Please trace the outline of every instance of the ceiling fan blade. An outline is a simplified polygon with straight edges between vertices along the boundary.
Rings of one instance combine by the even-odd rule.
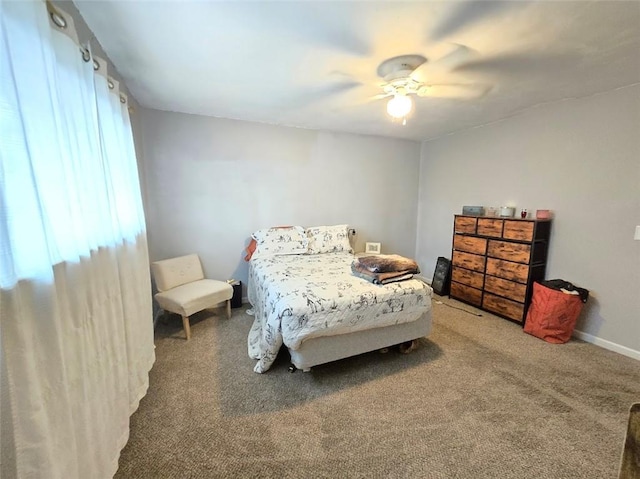
[[[453,70],[462,73],[470,73],[483,74],[491,76],[510,77],[527,77],[537,72],[543,71],[548,72],[560,72],[565,70],[571,64],[579,60],[579,56],[575,53],[564,53],[551,55],[543,53],[517,53],[517,52],[489,58],[484,58],[470,61],[460,65]]]
[[[361,82],[353,80],[327,85],[320,88],[313,89],[307,95],[307,99],[311,101],[317,101],[322,100],[328,96],[335,95],[347,92],[359,87],[363,85]]]
[[[368,101],[375,101],[387,98],[393,95],[390,93],[382,93],[377,95],[376,95],[369,98]]]
[[[491,90],[491,86],[480,84],[431,84],[423,87],[416,93],[421,97],[444,98],[449,98],[470,99],[479,98],[485,95]]]
[[[455,3],[450,15],[432,31],[429,40],[437,42],[448,38],[464,29],[471,28],[473,24],[480,22],[491,17],[494,18],[503,13],[516,6],[520,3],[524,4],[527,2],[507,1],[482,1],[468,1]]]
[[[392,94],[388,93],[382,93],[380,94],[363,98],[353,101],[349,101],[339,106],[332,108],[332,111],[337,112],[352,108],[358,107],[378,101],[392,96]]]
[[[464,45],[458,44],[454,44],[455,48],[449,53],[434,61],[427,61],[414,70],[410,76],[415,80],[422,83],[427,83],[439,80],[443,73],[448,73],[461,67],[461,66],[478,58],[480,53]]]
[[[348,72],[341,70],[333,70],[327,73],[327,77],[335,81],[344,82],[354,82],[363,83],[362,79],[358,79],[358,76]]]

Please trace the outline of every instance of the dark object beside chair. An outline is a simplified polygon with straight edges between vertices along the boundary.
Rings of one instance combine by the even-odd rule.
[[[450,290],[451,263],[449,259],[442,257],[438,257],[431,286],[436,294],[444,296],[449,294]]]

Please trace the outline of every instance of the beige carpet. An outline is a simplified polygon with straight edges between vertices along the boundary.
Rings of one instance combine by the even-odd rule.
[[[629,413],[629,418],[624,448],[623,452],[619,479],[640,479],[640,402],[631,406]]]
[[[271,370],[262,375],[255,374],[246,352],[246,338],[252,319],[241,309],[234,310],[230,321],[215,312],[200,314],[192,322],[192,341],[184,340],[179,316],[160,323],[156,331],[157,361],[151,373],[149,392],[132,418],[130,439],[121,456],[117,478],[224,478],[247,477],[274,478],[564,478],[617,478],[630,405],[640,399],[640,362],[574,339],[565,345],[552,345],[524,333],[520,326],[485,313],[480,318],[442,305],[434,305],[434,332],[410,355],[371,353],[314,368],[311,373],[288,373],[288,355],[282,352]],[[452,305],[468,307],[442,297]]]

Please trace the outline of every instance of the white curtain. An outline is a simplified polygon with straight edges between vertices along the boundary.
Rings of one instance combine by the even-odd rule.
[[[8,2],[0,0],[0,338],[1,342],[0,387],[1,476],[24,478],[101,478],[115,475],[120,452],[128,439],[129,419],[148,387],[148,373],[154,361],[151,288],[143,210],[126,95],[119,92],[119,83],[108,77],[104,60],[92,57],[88,48],[79,46],[71,17],[61,12],[50,13],[43,1]]]

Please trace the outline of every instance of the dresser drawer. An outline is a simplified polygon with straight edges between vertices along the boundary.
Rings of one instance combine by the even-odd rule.
[[[529,268],[527,265],[493,258],[487,258],[486,273],[489,275],[498,277],[526,284],[529,272]]]
[[[504,298],[499,297],[489,293],[485,293],[482,303],[482,307],[485,309],[514,320],[522,322],[524,314],[524,305]]]
[[[480,218],[478,221],[477,234],[486,236],[497,237],[502,237],[503,225],[503,220],[501,219]]]
[[[485,257],[479,255],[457,251],[453,251],[452,258],[452,263],[453,265],[480,272],[484,272],[485,264]]]
[[[467,217],[457,216],[459,217],[455,217],[454,224],[454,233],[468,233],[475,234],[476,230],[477,218]]]
[[[531,251],[531,245],[527,244],[509,242],[493,240],[489,240],[487,255],[491,257],[522,263],[528,264],[530,259]]]
[[[452,270],[452,281],[464,284],[475,288],[482,289],[484,281],[484,275],[483,273],[471,271],[466,269],[454,266]]]
[[[484,290],[508,298],[521,303],[525,303],[526,291],[526,285],[516,282],[507,280],[492,276],[486,276],[484,284]]]
[[[504,226],[503,237],[509,239],[519,240],[526,241],[533,241],[534,225],[534,221],[524,221],[504,220]]]
[[[452,282],[450,289],[450,296],[453,298],[462,300],[475,305],[480,306],[482,302],[482,291],[456,282]]]
[[[459,250],[472,253],[483,255],[486,253],[487,245],[487,239],[456,234],[454,237],[454,241],[453,245],[455,250]]]

